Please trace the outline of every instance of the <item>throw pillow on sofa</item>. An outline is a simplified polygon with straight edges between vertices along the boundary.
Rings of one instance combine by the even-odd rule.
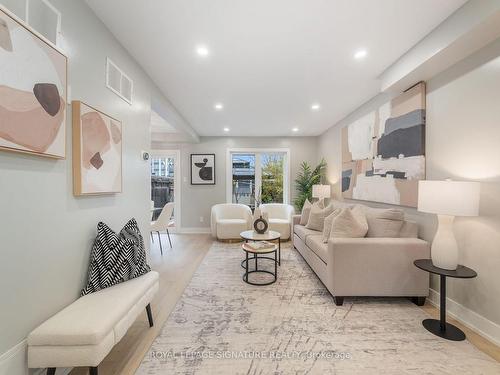
[[[333,221],[336,216],[341,212],[342,212],[342,208],[335,208],[332,213],[326,217],[325,216],[323,231],[323,243],[327,243],[330,236]]]
[[[309,218],[310,213],[312,205],[310,201],[307,198],[306,201],[305,201],[301,212],[300,225],[306,225]]]
[[[363,206],[363,207],[369,227],[367,237],[376,237],[393,238],[398,237],[404,222],[404,213],[402,210],[393,208],[389,209],[379,209]]]
[[[352,208],[343,208],[333,219],[329,238],[364,238],[368,231],[368,225],[363,208],[360,206],[355,206]]]
[[[302,210],[300,222],[300,225],[307,225],[308,219],[309,221],[310,212],[313,206],[318,206],[316,207],[324,208],[324,200],[322,199],[318,201],[313,204],[307,199],[306,200]]]
[[[313,230],[319,231],[323,231],[324,223],[326,217],[331,214],[334,210],[334,205],[330,204],[326,207],[323,208],[324,204],[319,204],[319,202],[314,204],[313,205],[310,212],[309,219],[306,225],[306,228]]]
[[[143,239],[135,219],[131,219],[118,234],[113,231],[104,223],[100,222],[97,227],[97,235],[92,248],[91,257],[89,268],[87,286],[81,291],[81,296],[95,292],[128,280],[134,278],[141,276],[150,271],[150,268],[146,261],[146,256]]]

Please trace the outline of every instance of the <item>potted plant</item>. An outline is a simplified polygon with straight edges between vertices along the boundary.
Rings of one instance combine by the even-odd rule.
[[[327,164],[323,158],[320,163],[313,169],[310,164],[304,161],[301,165],[301,168],[295,180],[296,188],[298,194],[294,201],[295,206],[299,212],[301,211],[306,199],[311,200],[312,198],[312,186],[321,183],[324,178],[325,173]]]

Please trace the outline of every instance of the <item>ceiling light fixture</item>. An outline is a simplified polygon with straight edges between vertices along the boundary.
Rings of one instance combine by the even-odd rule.
[[[198,45],[196,48],[196,52],[199,56],[203,57],[207,57],[209,55],[209,51],[207,47],[203,45]]]
[[[355,52],[354,57],[355,59],[360,60],[366,57],[367,55],[367,50],[365,49],[360,49]]]
[[[311,109],[314,111],[318,111],[320,108],[320,104],[316,103],[315,103],[311,105]]]
[[[224,107],[225,106],[221,103],[217,103],[214,105],[214,109],[218,111],[221,111]]]
[[[293,129],[292,127],[292,132],[298,132],[299,130],[299,128],[298,127],[294,127]]]
[[[231,130],[227,127],[224,127],[223,129],[225,133],[226,131],[226,133],[230,131]]]

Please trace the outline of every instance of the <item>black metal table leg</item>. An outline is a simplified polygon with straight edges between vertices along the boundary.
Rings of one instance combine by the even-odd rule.
[[[245,270],[245,274],[246,282],[248,282],[248,271],[249,271],[248,267],[248,263],[249,259],[248,252],[246,252]]]
[[[277,254],[275,251],[275,260],[274,265],[275,274],[274,276],[276,282],[277,279],[277,267],[279,259]]]
[[[449,340],[456,341],[463,341],[466,337],[464,332],[455,326],[451,324],[446,322],[446,275],[440,275],[440,320],[432,319],[425,319],[422,323],[425,328],[432,333],[438,336]]]
[[[281,267],[281,237],[279,237],[278,240],[278,254],[279,252],[278,259],[278,263]]]

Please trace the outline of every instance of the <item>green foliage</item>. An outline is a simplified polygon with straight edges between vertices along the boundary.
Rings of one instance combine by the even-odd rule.
[[[262,167],[262,182],[261,203],[283,203],[283,182],[284,162],[283,157],[269,156]]]
[[[306,161],[301,164],[301,169],[297,176],[298,177],[295,179],[296,189],[299,195],[295,198],[294,203],[298,211],[301,211],[306,199],[312,200],[312,186],[320,183],[324,177],[327,164],[323,158],[320,163],[313,169]]]

